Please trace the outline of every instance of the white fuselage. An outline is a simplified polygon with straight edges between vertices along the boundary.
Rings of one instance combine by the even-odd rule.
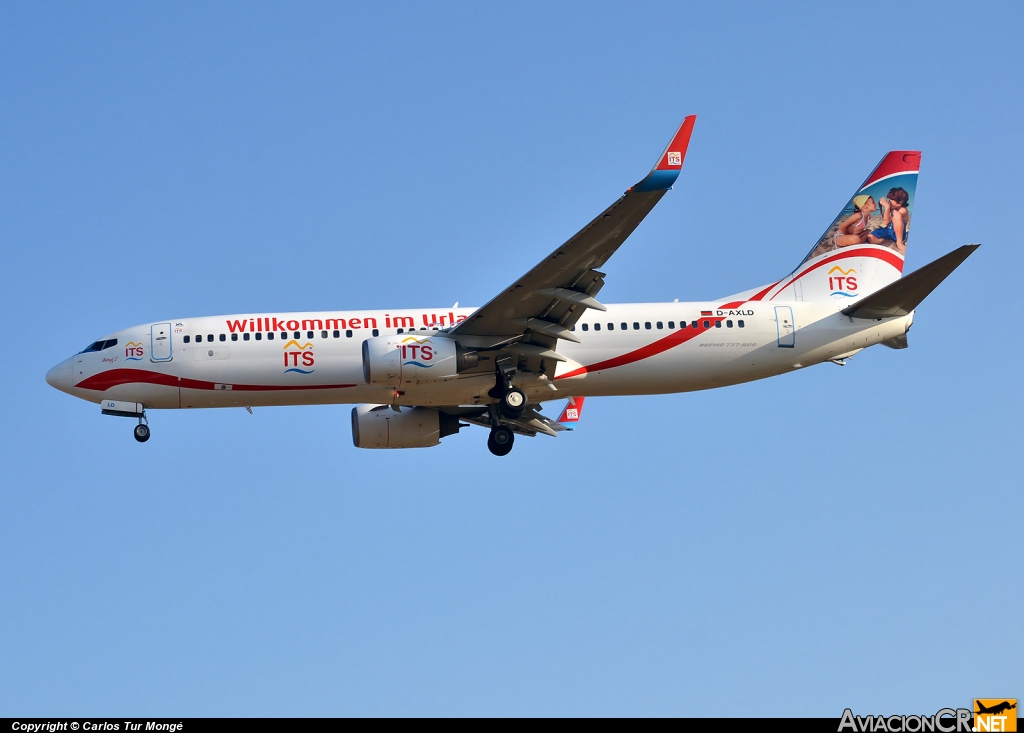
[[[473,314],[474,308],[269,314],[190,318],[136,326],[107,336],[117,345],[76,355],[52,369],[48,379],[55,386],[88,401],[115,400],[141,403],[148,409],[356,403],[433,406],[486,404],[492,400],[486,393],[495,385],[493,373],[460,375],[439,383],[412,385],[400,390],[367,385],[363,376],[362,341],[373,336],[413,332],[419,337],[445,337],[443,330]],[[582,343],[558,340],[556,351],[564,360],[552,376],[518,373],[514,381],[534,403],[573,396],[661,394],[707,389],[764,378],[848,355],[906,333],[914,315],[873,321],[842,316],[834,302],[772,302],[750,302],[725,310],[718,302],[611,304],[605,312],[589,310],[573,330]]]

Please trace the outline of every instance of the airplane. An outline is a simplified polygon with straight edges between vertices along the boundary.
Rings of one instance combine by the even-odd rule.
[[[411,448],[431,446],[473,424],[488,429],[488,449],[497,457],[510,453],[516,436],[557,435],[579,420],[584,397],[663,394],[710,389],[757,380],[827,362],[839,364],[872,345],[903,349],[919,303],[980,245],[965,245],[902,278],[921,155],[919,151],[888,152],[793,271],[776,281],[710,301],[607,304],[598,301],[609,259],[671,188],[682,170],[696,116],[686,116],[652,170],[582,229],[482,307],[465,307],[253,314],[169,319],[110,333],[49,370],[45,380],[56,389],[100,405],[102,414],[135,419],[134,437],[141,443],[150,438],[147,410],[351,403],[352,442],[358,448]],[[541,414],[546,401],[569,400],[557,421]]]
[[[978,710],[974,711],[979,714],[986,714],[997,715],[1016,708],[1017,707],[1016,702],[1011,704],[1008,700],[999,703],[990,707],[985,707],[981,702],[976,700]]]

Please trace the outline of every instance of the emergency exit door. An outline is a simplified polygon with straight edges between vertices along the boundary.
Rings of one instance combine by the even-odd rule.
[[[776,306],[775,311],[777,324],[778,342],[778,347],[795,348],[795,327],[792,308],[789,306]]]
[[[170,361],[172,357],[171,328],[171,323],[159,323],[151,326],[151,360],[155,362],[166,361]]]

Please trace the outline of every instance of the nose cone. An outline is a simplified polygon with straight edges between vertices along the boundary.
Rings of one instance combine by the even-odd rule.
[[[69,358],[49,370],[46,375],[46,380],[49,385],[63,392],[70,394],[72,393],[72,359]]]

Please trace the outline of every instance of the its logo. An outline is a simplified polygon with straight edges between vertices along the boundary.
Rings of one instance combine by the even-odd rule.
[[[430,368],[435,364],[426,362],[432,362],[434,358],[434,350],[431,339],[428,338],[420,340],[413,337],[408,337],[403,340],[399,346],[403,362],[403,366],[409,365],[416,366],[423,368]]]
[[[144,355],[144,348],[142,343],[133,341],[126,344],[125,353],[126,360],[141,360]]]
[[[830,295],[841,295],[847,297],[854,297],[857,295],[858,285],[856,277],[851,276],[857,273],[853,267],[846,271],[841,267],[837,265],[831,268],[828,272],[829,288],[831,291]],[[837,272],[841,274],[833,276]]]
[[[568,420],[575,421],[579,419],[579,410],[576,408],[567,408],[565,412],[566,418]]]
[[[998,731],[1003,732],[1017,731],[1017,699],[974,699],[974,724],[973,731],[980,732]]]
[[[303,345],[293,339],[287,342],[284,346],[284,364],[285,368],[284,373],[294,372],[304,374],[312,374],[315,370],[311,368],[305,369],[300,367],[300,362],[303,367],[313,367],[315,362],[313,348],[313,344],[309,342]]]
[[[667,164],[671,166],[682,166],[682,157],[680,152],[668,152],[667,157]]]

